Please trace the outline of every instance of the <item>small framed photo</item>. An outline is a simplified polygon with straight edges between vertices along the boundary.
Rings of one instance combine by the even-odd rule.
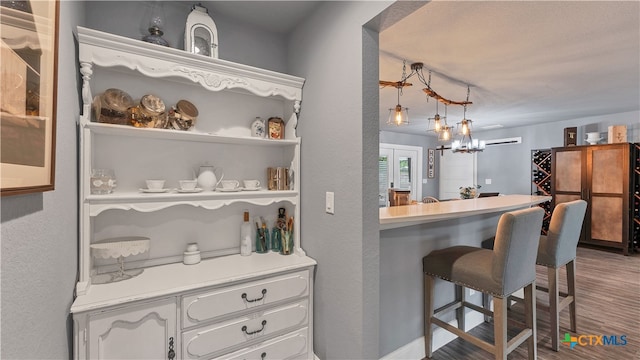
[[[268,137],[271,139],[284,139],[285,133],[285,126],[284,122],[281,118],[277,117],[272,117],[268,119],[267,130],[268,128]]]
[[[576,146],[577,144],[577,127],[567,127],[569,128],[564,128],[564,147],[572,146]]]

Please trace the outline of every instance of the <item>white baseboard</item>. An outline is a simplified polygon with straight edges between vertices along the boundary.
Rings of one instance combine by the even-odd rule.
[[[424,337],[420,337],[380,358],[380,360],[422,360],[426,355]],[[433,352],[457,338],[457,336],[441,328],[435,328],[433,335]],[[482,323],[484,320],[484,314],[477,312],[466,313],[466,332]],[[457,327],[457,320],[453,320],[449,322],[449,324]]]

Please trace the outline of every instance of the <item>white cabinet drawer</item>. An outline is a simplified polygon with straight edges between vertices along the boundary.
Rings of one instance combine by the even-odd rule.
[[[308,359],[308,333],[309,329],[306,327],[295,332],[270,340],[266,341],[248,349],[244,349],[215,359],[216,360],[279,360]]]
[[[309,295],[309,270],[299,272],[223,288],[188,296],[184,296],[182,300],[182,322],[185,329],[222,315],[226,315],[243,310],[255,308],[280,301]]]
[[[236,318],[189,331],[183,333],[182,340],[183,359],[197,359],[220,351],[226,348],[242,344],[253,340],[266,339],[273,334],[305,326],[308,322],[308,299],[305,300]]]

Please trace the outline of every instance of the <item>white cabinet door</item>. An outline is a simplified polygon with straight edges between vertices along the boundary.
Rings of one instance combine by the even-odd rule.
[[[176,298],[172,298],[117,310],[105,312],[90,316],[89,333],[89,353],[90,359],[168,359],[170,349],[178,355],[177,342],[176,319]]]

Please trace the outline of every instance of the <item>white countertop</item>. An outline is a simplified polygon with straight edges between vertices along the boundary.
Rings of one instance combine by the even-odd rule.
[[[127,280],[112,283],[91,285],[87,293],[76,298],[71,308],[72,314],[121,304],[127,302],[177,294],[182,292],[268,276],[277,273],[312,267],[316,265],[316,261],[304,255],[296,254],[284,256],[274,252],[263,254],[253,253],[249,256],[232,255],[203,260],[199,263],[194,265],[185,265],[181,263],[177,263],[146,268],[142,274]]]
[[[476,215],[503,212],[524,208],[551,200],[551,196],[513,195],[505,195],[501,196],[461,200],[444,201],[437,203],[421,203],[410,205],[399,206],[380,208],[379,212],[380,230],[389,229],[425,223],[445,220]]]

